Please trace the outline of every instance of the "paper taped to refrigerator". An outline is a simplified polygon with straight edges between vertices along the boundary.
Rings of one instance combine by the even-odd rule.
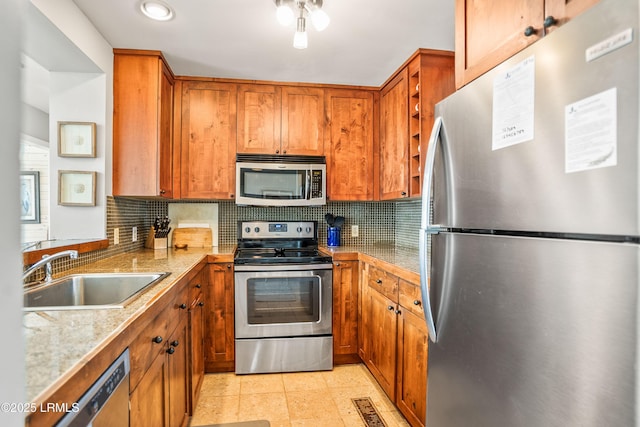
[[[496,150],[527,141],[532,140],[534,136],[534,104],[535,82],[535,58],[530,56],[507,71],[495,77],[493,84],[493,98],[492,149]]]
[[[617,165],[617,89],[613,88],[576,102],[565,107],[565,172],[570,173]]]

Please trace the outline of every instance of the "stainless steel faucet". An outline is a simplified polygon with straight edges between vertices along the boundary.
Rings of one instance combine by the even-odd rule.
[[[45,267],[45,282],[48,282],[52,280],[52,267],[51,262],[56,259],[68,256],[72,259],[78,259],[78,250],[66,250],[50,255],[43,255],[42,259],[30,266],[23,274],[22,279],[23,281],[33,274],[37,269],[43,266]]]

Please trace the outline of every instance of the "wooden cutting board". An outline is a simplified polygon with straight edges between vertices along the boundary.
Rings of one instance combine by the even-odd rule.
[[[183,244],[187,244],[190,247],[208,247],[212,246],[212,232],[211,228],[175,228],[172,233],[172,246]]]

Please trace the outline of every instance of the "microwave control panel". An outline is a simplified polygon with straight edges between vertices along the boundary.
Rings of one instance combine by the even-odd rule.
[[[323,194],[323,175],[321,170],[311,170],[311,198],[321,198]]]

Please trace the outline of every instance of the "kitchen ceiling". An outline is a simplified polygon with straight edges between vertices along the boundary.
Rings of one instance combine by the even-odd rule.
[[[274,0],[164,0],[175,10],[175,17],[171,21],[159,22],[150,20],[139,11],[139,0],[74,0],[75,4],[80,8],[113,48],[149,49],[162,51],[176,75],[375,86],[379,86],[418,48],[454,50],[454,0],[324,0],[323,10],[331,17],[331,23],[325,31],[318,32],[308,25],[309,48],[302,50],[293,48],[292,43],[295,27],[281,27],[276,20]]]

